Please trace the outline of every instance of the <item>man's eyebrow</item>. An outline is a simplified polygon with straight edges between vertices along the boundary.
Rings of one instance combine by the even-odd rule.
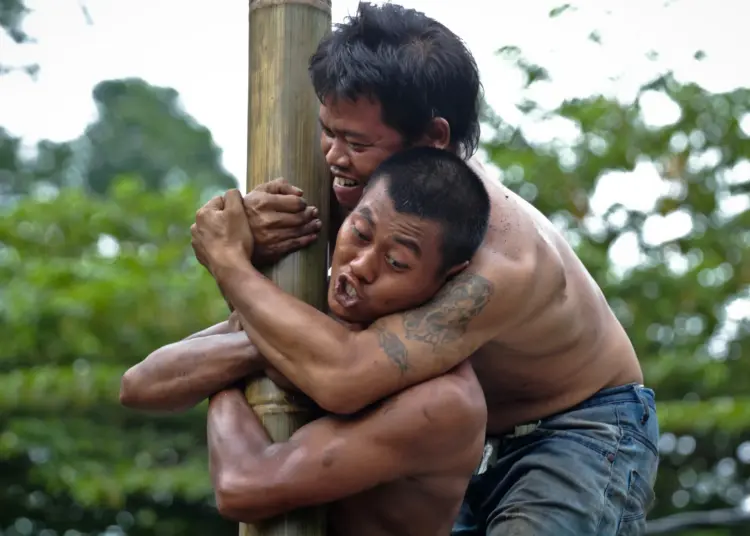
[[[421,248],[417,242],[409,238],[398,236],[394,236],[393,239],[396,242],[406,247],[412,251],[418,258],[421,258],[422,254]]]
[[[362,218],[365,219],[370,226],[374,227],[375,225],[371,209],[368,207],[360,207],[357,211]]]
[[[348,130],[339,130],[335,132],[337,132],[341,135],[348,138],[352,138],[362,140],[362,141],[369,140],[368,136],[364,134]],[[320,125],[324,130],[333,131],[333,129],[326,125],[322,118],[318,117]]]

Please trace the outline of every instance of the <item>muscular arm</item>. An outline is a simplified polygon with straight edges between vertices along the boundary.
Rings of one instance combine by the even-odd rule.
[[[212,394],[238,380],[260,370],[264,362],[244,331],[230,331],[229,323],[225,321],[177,342],[164,346],[153,352],[143,361],[129,369],[124,375],[121,382],[120,401],[124,406],[136,409],[159,411],[181,411],[191,408]]]
[[[272,443],[240,391],[233,388],[218,394],[210,402],[208,418],[208,439],[211,473],[218,508],[223,517],[250,523],[303,507],[333,502],[398,479],[448,468],[457,469],[469,462],[467,480],[481,448],[486,412],[480,390],[467,382],[445,377],[412,388],[355,418],[324,417],[303,427],[284,443]]]
[[[343,414],[353,413],[380,399],[410,386],[445,373],[466,359],[481,346],[496,336],[499,330],[512,326],[514,309],[526,288],[523,268],[501,266],[502,278],[497,277],[499,261],[489,259],[472,272],[464,272],[448,283],[432,301],[417,309],[385,317],[362,332],[353,333],[324,314],[283,292],[246,262],[231,262],[217,273],[219,283],[247,322],[245,329],[271,365],[328,412]]]
[[[200,331],[192,334],[181,340],[189,340],[193,339],[200,338],[212,335],[225,334],[235,331],[230,325],[229,321],[224,321],[210,327]]]

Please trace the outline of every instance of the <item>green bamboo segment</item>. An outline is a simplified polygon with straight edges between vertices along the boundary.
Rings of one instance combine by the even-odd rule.
[[[318,118],[319,103],[307,76],[307,62],[320,41],[331,30],[331,0],[250,0],[248,143],[247,190],[276,177],[284,177],[303,190],[308,202],[319,208],[321,216],[328,216],[330,181],[329,172],[320,149]],[[319,240],[312,246],[288,256],[265,274],[283,290],[322,310],[326,305],[326,262],[329,222],[324,218]],[[309,405],[295,400],[265,377],[248,384],[246,392],[247,399],[274,441],[284,441],[314,415]],[[240,524],[240,536],[324,536],[326,532],[324,508],[312,508],[290,513],[281,518],[254,525]]]

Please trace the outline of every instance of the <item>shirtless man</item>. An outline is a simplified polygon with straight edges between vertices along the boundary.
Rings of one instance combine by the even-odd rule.
[[[249,324],[251,337],[272,366],[325,409],[338,414],[355,413],[373,402],[440,375],[469,359],[483,389],[488,409],[486,454],[470,484],[452,534],[532,534],[542,536],[606,536],[643,534],[658,463],[658,428],[653,391],[642,386],[643,376],[632,346],[598,287],[562,236],[542,214],[502,185],[483,176],[491,201],[490,223],[484,243],[468,267],[425,306],[380,319],[368,329],[354,334],[323,314],[286,295],[259,275],[247,260],[220,261],[205,257],[219,285]],[[320,45],[310,64],[311,80],[321,100],[321,145],[334,176],[334,193],[344,213],[355,206],[372,171],[388,156],[414,144],[450,149],[467,158],[477,146],[479,86],[476,64],[459,39],[442,25],[418,13],[388,4],[380,7],[365,6]],[[315,239],[314,209],[299,201],[299,192],[279,181],[248,194],[244,202],[255,239],[255,254],[271,259]],[[131,397],[143,407],[167,407],[193,403],[204,393],[193,386],[209,377],[230,380],[231,362],[197,363],[195,371],[165,359],[130,375]],[[201,214],[194,229],[194,247],[200,259],[211,241],[236,242],[245,222],[214,210]],[[161,379],[185,374],[170,395],[153,395]],[[274,302],[273,311],[253,305]]]
[[[226,389],[211,398],[208,414],[208,437],[212,478],[220,514],[237,521],[254,522],[305,506],[330,503],[329,534],[339,536],[438,536],[448,534],[471,476],[480,459],[484,443],[486,408],[482,391],[468,361],[443,375],[409,388],[351,418],[326,416],[303,427],[287,442],[273,445],[239,388]],[[489,199],[482,181],[458,156],[437,149],[417,148],[397,154],[378,168],[358,206],[339,231],[332,264],[332,276],[328,293],[329,312],[345,323],[367,326],[381,316],[421,305],[435,294],[447,281],[465,269],[485,235],[489,213]],[[223,213],[237,212],[244,221],[241,195],[236,190],[213,202],[224,206]],[[210,258],[218,258],[227,251],[223,244],[216,242]],[[358,286],[360,297],[348,295],[343,280]],[[190,352],[190,339],[176,344],[172,351]],[[252,241],[249,225],[243,221],[246,248]],[[231,335],[218,335],[216,340],[235,342]],[[365,272],[369,277],[366,284],[356,283]],[[251,345],[246,335],[243,344]]]

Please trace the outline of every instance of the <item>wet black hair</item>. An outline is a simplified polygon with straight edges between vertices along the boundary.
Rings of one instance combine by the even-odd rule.
[[[440,272],[445,273],[452,267],[471,259],[483,241],[487,230],[490,212],[490,198],[482,179],[469,166],[466,162],[452,152],[429,147],[417,147],[398,152],[381,163],[372,175],[365,190],[369,190],[380,181],[387,181],[386,190],[397,212],[437,222],[442,228],[441,261]]]
[[[309,75],[320,102],[329,98],[353,100],[364,97],[379,101],[382,107],[383,122],[402,134],[407,146],[424,135],[432,119],[442,116],[450,126],[451,145],[465,158],[472,156],[478,147],[480,133],[479,116],[482,88],[475,59],[460,38],[443,25],[420,12],[390,3],[377,6],[367,2],[360,2],[356,15],[349,17],[321,42],[309,61]]]

